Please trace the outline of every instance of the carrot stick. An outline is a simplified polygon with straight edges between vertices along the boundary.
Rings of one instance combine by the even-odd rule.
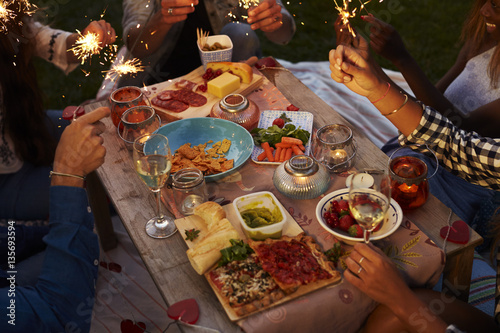
[[[291,144],[287,144],[283,143],[279,142],[281,143],[277,143],[276,142],[275,147],[287,148],[290,148],[291,146]]]
[[[294,154],[297,155],[302,155],[304,154],[302,150],[296,145],[292,145],[292,147],[291,147]]]
[[[278,146],[274,153],[274,157],[275,161],[279,161],[280,160],[280,156],[281,152],[283,149],[283,148]]]
[[[285,160],[286,152],[287,152],[287,148],[283,148],[281,152],[279,161],[282,162],[286,161]]]
[[[304,153],[305,149],[305,146],[303,144],[299,144],[301,145],[298,145],[299,149],[303,151]]]
[[[274,159],[272,151],[270,146],[268,142],[263,142],[261,145],[261,146],[264,150],[266,152],[266,156],[269,162],[274,162]]]
[[[302,140],[296,138],[288,137],[282,137],[281,139],[281,143],[290,144],[294,144],[298,145],[302,144]]]
[[[289,160],[292,156],[293,151],[292,148],[287,148],[285,158],[285,160]]]
[[[266,153],[264,150],[262,153],[258,155],[257,160],[259,161],[263,161],[266,157]]]

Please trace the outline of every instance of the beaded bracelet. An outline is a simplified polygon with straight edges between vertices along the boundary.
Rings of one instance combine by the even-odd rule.
[[[86,177],[84,176],[69,174],[63,173],[58,172],[50,171],[49,177],[50,179],[53,175],[57,176],[61,176],[77,178],[85,181],[86,179]]]
[[[384,114],[382,115],[386,117],[391,115],[397,112],[403,108],[406,104],[408,102],[409,98],[407,94],[404,94],[405,98],[405,100],[402,105],[398,108],[390,112],[390,113]]]
[[[388,93],[390,89],[390,85],[391,86],[389,82],[387,82],[388,87],[387,88],[386,92],[383,95],[383,96],[376,100],[372,102],[371,103],[373,104],[378,102],[385,98]]]

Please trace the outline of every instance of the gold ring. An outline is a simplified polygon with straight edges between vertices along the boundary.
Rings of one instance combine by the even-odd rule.
[[[173,15],[173,9],[172,8],[168,8],[168,13],[169,15]]]
[[[274,17],[274,21],[277,22],[279,19],[279,17]]]
[[[359,275],[363,268],[361,266],[357,272],[358,276]]]
[[[359,265],[361,265],[362,261],[363,263],[364,257],[362,257],[359,262]]]

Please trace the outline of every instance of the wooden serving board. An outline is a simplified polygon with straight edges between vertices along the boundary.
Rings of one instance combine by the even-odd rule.
[[[198,90],[196,92],[206,97],[207,99],[207,103],[200,107],[190,107],[186,110],[178,113],[167,110],[152,104],[154,108],[160,115],[164,119],[168,121],[172,121],[189,118],[200,117],[207,117],[210,113],[212,106],[221,99],[220,98],[207,92],[202,92]],[[177,80],[184,79],[188,80],[198,85],[204,83],[202,76],[205,71],[202,65],[198,68],[182,77],[148,86],[142,89],[150,100],[163,91],[169,89],[176,90],[175,83]],[[262,75],[257,74],[254,69],[253,81],[250,84],[242,83],[239,89],[234,92],[245,96],[249,94],[260,86],[264,79]]]
[[[210,270],[204,275],[219,300],[231,321],[236,321],[265,310],[277,305],[290,301],[311,292],[341,281],[340,274],[337,279],[333,279],[312,283],[308,285],[302,286],[295,292],[286,296],[280,300],[268,306],[262,308],[256,311],[242,316],[238,316],[225,299],[219,294],[219,290],[210,278],[209,274]],[[202,218],[192,215],[184,218],[175,220],[175,223],[181,235],[185,238],[185,230],[195,228],[200,230],[199,237],[194,241],[185,241],[189,248],[195,246],[198,240],[202,239],[208,231],[205,223]],[[246,236],[240,224],[233,205],[229,204],[223,207],[226,213],[226,217],[240,234],[241,239],[247,240]],[[283,231],[283,235],[294,236],[299,234],[304,231],[297,223],[289,213],[285,210],[287,219]]]

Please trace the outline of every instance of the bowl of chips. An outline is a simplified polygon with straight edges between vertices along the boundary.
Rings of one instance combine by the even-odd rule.
[[[239,125],[233,122],[216,118],[201,117],[199,118],[188,118],[172,122],[161,127],[155,132],[165,135],[169,140],[169,144],[173,155],[172,174],[181,169],[193,167],[199,169],[205,174],[205,182],[216,181],[225,177],[236,170],[244,164],[251,155],[254,145],[252,137],[246,129]]]

